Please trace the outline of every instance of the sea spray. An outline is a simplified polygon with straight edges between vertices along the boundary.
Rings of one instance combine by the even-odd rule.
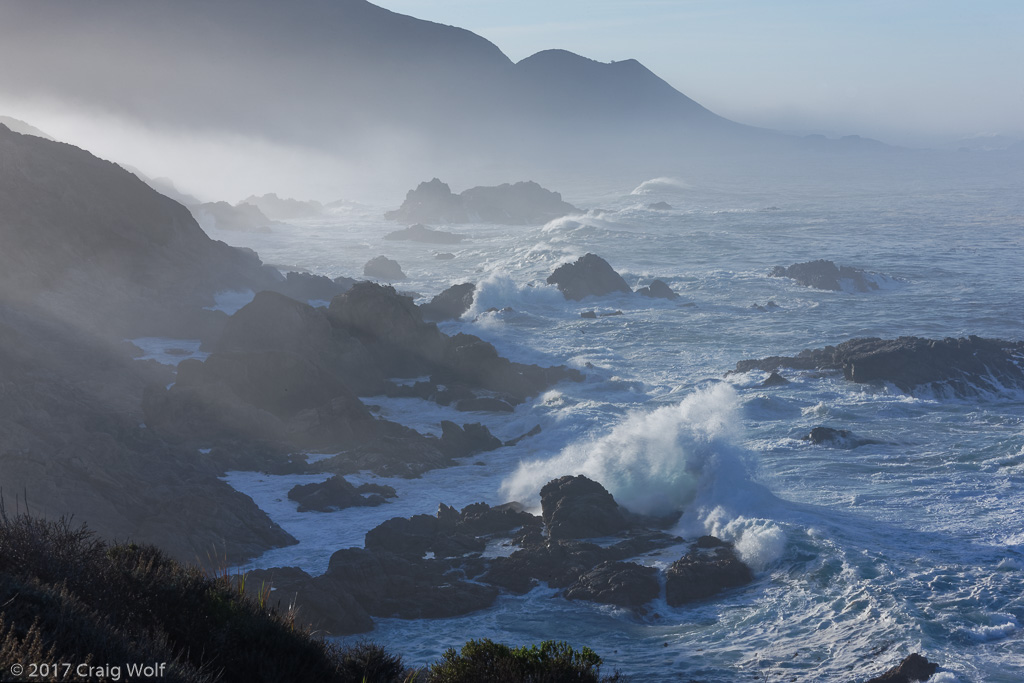
[[[503,309],[507,307],[522,311],[554,309],[559,310],[565,306],[565,299],[555,286],[544,284],[529,285],[518,282],[505,273],[492,273],[477,283],[472,305],[465,316],[469,318],[477,317],[491,309]]]
[[[678,404],[631,413],[606,435],[593,440],[571,444],[553,458],[524,463],[503,485],[503,494],[512,499],[535,503],[539,490],[547,481],[566,474],[582,474],[602,483],[626,509],[642,514],[663,515],[680,512],[695,499],[700,488],[713,473],[713,464],[718,454],[731,447],[729,441],[740,427],[737,395],[731,387],[723,383],[694,393]]]
[[[679,531],[690,537],[709,532],[735,542],[743,559],[759,570],[779,558],[785,547],[785,534],[778,525],[755,516],[761,500],[771,506],[775,498],[748,478],[741,451],[733,444],[742,431],[739,396],[729,384],[719,383],[692,393],[679,403],[629,414],[608,434],[597,439],[572,444],[553,458],[524,463],[503,483],[502,492],[508,498],[536,504],[537,493],[546,482],[566,474],[582,474],[603,484],[623,507],[640,514],[663,516],[683,513]]]

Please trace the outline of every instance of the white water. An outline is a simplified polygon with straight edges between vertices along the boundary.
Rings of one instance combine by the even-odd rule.
[[[762,389],[763,373],[724,376],[741,359],[798,352],[859,336],[979,336],[1024,338],[1024,173],[986,175],[981,168],[952,167],[762,183],[692,177],[656,178],[595,197],[565,195],[570,202],[608,210],[556,220],[544,226],[458,226],[470,238],[450,261],[435,260],[433,246],[381,239],[397,227],[379,217],[385,207],[348,212],[268,235],[214,235],[256,249],[267,262],[328,275],[361,275],[363,263],[381,253],[398,260],[411,279],[398,288],[431,296],[454,282],[477,282],[477,301],[464,322],[444,323],[443,331],[477,333],[515,361],[571,365],[587,373],[584,383],[559,385],[510,415],[461,415],[421,401],[366,398],[387,416],[429,432],[442,419],[485,422],[503,439],[542,425],[541,435],[416,480],[379,480],[395,487],[399,497],[382,507],[300,515],[285,494],[300,479],[233,472],[228,481],[251,496],[302,543],[268,553],[256,566],[296,564],[320,573],[334,549],[360,544],[365,532],[388,517],[435,512],[438,505],[519,500],[535,505],[541,484],[564,473],[584,473],[604,483],[623,504],[641,513],[683,509],[678,531],[688,537],[708,532],[732,539],[758,573],[756,583],[708,603],[676,610],[660,602],[644,617],[610,607],[564,601],[544,587],[467,617],[429,622],[383,620],[369,637],[393,644],[412,663],[423,663],[469,638],[487,637],[515,644],[555,638],[593,647],[607,663],[643,680],[677,677],[715,681],[768,675],[768,680],[860,680],[882,672],[915,650],[944,666],[939,682],[1024,681],[1024,398],[1013,393],[955,400],[848,383],[839,377],[789,372],[787,387]],[[660,277],[683,296],[677,303],[622,295],[569,303],[543,281],[557,265],[589,251],[603,256],[635,287]],[[883,289],[867,293],[821,292],[766,275],[773,266],[826,258],[892,278]],[[874,442],[851,449],[814,446],[799,438],[819,424],[846,430]],[[640,560],[665,566],[683,552],[677,548]],[[583,321],[586,310],[624,315]],[[669,212],[646,209],[657,200],[674,206]],[[781,308],[764,312],[751,307],[772,300]]]

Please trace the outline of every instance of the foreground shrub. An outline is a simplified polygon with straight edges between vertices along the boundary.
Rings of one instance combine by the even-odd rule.
[[[247,591],[243,581],[226,574],[215,578],[172,560],[155,547],[130,544],[107,545],[84,527],[73,527],[65,520],[50,522],[23,515],[8,517],[0,504],[0,671],[10,676],[12,665],[63,661],[93,667],[85,680],[127,680],[126,665],[166,663],[161,680],[193,683],[283,681],[347,681],[388,683],[406,678],[400,659],[389,655],[379,646],[362,645],[342,650],[296,626],[291,614],[268,605],[266,586]],[[61,670],[41,675],[27,668],[18,680],[84,680]],[[120,670],[103,672],[104,667],[119,666]]]
[[[619,681],[618,673],[608,677],[600,678],[601,658],[586,646],[577,652],[564,642],[546,641],[539,645],[514,648],[484,639],[479,641],[474,640],[467,642],[458,654],[453,648],[446,651],[442,659],[429,668],[429,683],[545,683]]]

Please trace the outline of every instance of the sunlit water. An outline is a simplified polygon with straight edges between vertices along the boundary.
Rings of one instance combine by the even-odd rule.
[[[295,484],[327,477],[233,473],[227,478],[302,542],[268,553],[253,566],[297,565],[322,573],[333,550],[361,543],[364,532],[389,517],[436,512],[437,505],[518,499],[535,506],[540,485],[555,475],[580,472],[598,478],[625,505],[642,511],[685,506],[678,531],[688,537],[707,531],[730,538],[758,572],[755,583],[712,602],[676,609],[658,602],[647,615],[555,597],[545,586],[467,617],[434,621],[378,620],[372,639],[388,642],[412,665],[430,662],[449,646],[480,636],[517,644],[553,638],[593,647],[611,667],[644,679],[858,680],[879,673],[915,650],[944,666],[939,681],[1024,681],[1024,397],[1014,393],[950,400],[793,372],[788,387],[762,389],[763,374],[725,375],[741,359],[799,352],[859,336],[983,336],[1020,340],[1024,323],[1024,184],[1019,170],[997,176],[967,160],[953,168],[814,176],[768,183],[690,176],[585,194],[565,199],[607,213],[572,216],[541,226],[435,226],[469,236],[461,245],[430,245],[382,240],[396,225],[382,220],[383,207],[355,208],[269,235],[218,234],[217,238],[255,248],[267,263],[330,275],[362,276],[362,264],[381,253],[399,261],[410,280],[395,285],[428,297],[457,282],[478,283],[477,301],[463,322],[442,324],[443,331],[476,333],[513,360],[578,367],[588,375],[582,384],[562,384],[508,415],[468,415],[413,399],[366,398],[390,418],[435,433],[440,420],[483,421],[503,439],[542,425],[542,435],[414,480],[381,480],[397,489],[399,498],[378,508],[299,514],[285,493]],[[603,255],[634,287],[659,277],[683,296],[677,303],[624,295],[568,303],[543,280],[557,265],[588,252]],[[766,275],[772,267],[820,258],[873,271],[893,279],[881,290],[869,293],[821,292]],[[847,430],[878,443],[847,449],[811,445],[799,438],[819,424]],[[677,548],[638,561],[665,566],[683,552]],[[584,320],[581,311],[623,312],[621,316]],[[751,306],[771,300],[780,307],[764,313]],[[668,212],[646,208],[660,200],[673,206]]]

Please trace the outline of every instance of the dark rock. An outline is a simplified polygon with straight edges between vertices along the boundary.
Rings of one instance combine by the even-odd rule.
[[[422,224],[417,223],[405,229],[391,232],[384,236],[384,240],[399,241],[412,241],[433,244],[452,244],[461,242],[466,237],[464,235],[442,231],[434,230]]]
[[[451,343],[434,325],[423,321],[421,310],[407,297],[400,295],[391,287],[363,281],[332,300],[327,313],[333,325],[358,339],[373,357],[376,365],[387,369],[387,375],[394,377],[414,377],[429,374],[442,362],[446,348]]]
[[[420,558],[430,550],[437,536],[438,526],[437,517],[421,514],[408,518],[391,518],[367,532],[365,539],[365,548],[370,551],[384,551],[412,558]]]
[[[540,491],[543,519],[551,539],[591,538],[612,535],[626,528],[627,524],[622,512],[612,495],[600,484],[581,475],[575,476],[567,475],[546,484]]]
[[[616,292],[631,293],[631,289],[618,273],[601,257],[588,253],[573,263],[561,264],[547,279],[547,284],[555,284],[568,300],[580,300],[588,296],[600,296]]]
[[[847,441],[852,437],[852,433],[847,430],[842,430],[825,427],[815,427],[805,436],[801,439],[820,445],[821,444],[841,443]]]
[[[601,313],[599,317],[612,317],[619,316],[623,315],[623,311],[619,310],[609,312]]]
[[[598,317],[596,311],[585,311],[581,313],[581,318],[586,319],[595,319]]]
[[[574,600],[587,600],[593,602],[616,605],[622,607],[638,607],[658,597],[660,590],[657,569],[632,563],[605,561],[583,574],[563,592],[566,598]]]
[[[825,290],[840,291],[844,289],[842,281],[848,281],[855,291],[862,292],[877,290],[879,286],[875,276],[863,270],[845,266],[840,267],[830,260],[817,260],[809,262],[797,264],[787,267],[777,266],[771,271],[770,276],[791,278],[808,287]]]
[[[875,382],[888,382],[905,392],[923,388],[930,388],[941,393],[950,392],[958,396],[970,396],[985,392],[1000,393],[1008,389],[1024,389],[1024,342],[1011,342],[971,336],[967,338],[932,340],[915,337],[903,337],[893,340],[862,338],[815,350],[806,350],[794,357],[775,357],[737,362],[736,372],[747,372],[754,369],[770,372],[785,366],[800,370],[841,370],[847,380],[860,383]]]
[[[337,551],[332,555],[327,573],[313,580],[326,588],[349,593],[366,612],[375,617],[394,617],[407,619],[443,618],[461,615],[489,607],[497,597],[498,592],[495,588],[465,581],[450,573],[445,564],[431,560],[416,560],[386,552],[373,552],[363,549],[351,548]]]
[[[555,540],[545,539],[537,525],[526,525],[515,535],[514,542],[523,548],[510,556],[494,558],[482,580],[520,594],[529,590],[540,580],[555,588],[565,588],[578,581],[581,576],[603,562],[614,562],[679,543],[682,539],[658,532],[645,531],[631,536],[610,547],[602,547],[592,543],[574,540]]]
[[[477,453],[493,450],[502,446],[502,442],[491,434],[487,427],[479,423],[466,424],[461,427],[451,421],[441,421],[442,435],[440,441],[440,447],[443,452],[453,458],[467,457]]]
[[[668,285],[659,279],[655,279],[651,284],[642,288],[638,289],[636,293],[645,296],[653,298],[661,298],[671,300],[678,299],[680,295],[672,290]]]
[[[456,410],[463,412],[514,412],[514,407],[506,402],[496,398],[482,397],[483,398],[464,399],[455,404]]]
[[[462,509],[455,521],[455,529],[461,532],[475,536],[487,536],[503,533],[508,533],[524,527],[540,528],[542,524],[541,519],[526,512],[520,504],[514,502],[492,507],[484,503],[477,503],[469,505]]]
[[[714,536],[708,535],[704,535],[699,537],[695,543],[695,546],[699,549],[710,549],[722,547],[729,547],[729,543]]]
[[[460,317],[472,306],[475,290],[475,285],[471,283],[464,283],[451,286],[436,296],[428,303],[420,306],[425,321],[438,321],[456,319]]]
[[[731,546],[725,545],[707,549],[709,544],[705,542],[702,547],[694,548],[670,566],[666,571],[666,600],[670,606],[676,607],[687,603],[709,598],[727,589],[745,585],[753,581],[753,574],[750,568],[739,560]]]
[[[363,272],[364,276],[390,282],[403,281],[407,279],[398,262],[382,255],[372,259],[364,265]]]
[[[523,440],[523,439],[535,436],[541,433],[541,426],[538,424],[527,432],[519,436],[509,440],[504,443],[505,446],[514,446]]]
[[[920,683],[929,679],[939,668],[937,664],[930,662],[924,657],[917,653],[913,653],[904,659],[900,664],[881,675],[870,679],[865,683]]]
[[[761,384],[762,387],[771,387],[782,386],[790,384],[790,381],[786,379],[774,370]]]
[[[435,259],[440,260],[451,260],[455,258],[455,254],[444,252],[440,253],[436,253],[434,256]]]
[[[532,589],[539,580],[554,588],[564,588],[576,581],[582,574],[608,558],[605,550],[595,544],[576,541],[564,541],[548,544],[535,545],[518,551],[507,557],[494,558],[483,580],[487,583],[501,587],[514,593],[525,593]]]
[[[857,448],[863,445],[881,443],[875,440],[862,438],[858,437],[848,430],[836,429],[828,427],[819,426],[814,428],[806,435],[800,438],[805,441],[809,441],[814,444],[830,446],[850,449]]]
[[[300,503],[298,511],[303,512],[312,510],[325,512],[355,507],[376,506],[384,503],[386,498],[395,497],[396,493],[393,487],[369,484],[356,487],[340,476],[334,476],[323,482],[295,486],[288,492],[288,498]]]
[[[543,223],[579,210],[561,200],[561,194],[547,190],[533,182],[522,182],[494,187],[475,187],[455,196],[448,185],[435,178],[430,181],[422,183],[414,190],[409,191],[404,202],[398,210],[387,212],[384,217],[392,220],[427,223],[458,223],[475,222],[505,224],[522,224]]]
[[[653,210],[662,211],[666,211],[674,209],[671,205],[664,201],[660,201],[648,205],[648,209]]]

